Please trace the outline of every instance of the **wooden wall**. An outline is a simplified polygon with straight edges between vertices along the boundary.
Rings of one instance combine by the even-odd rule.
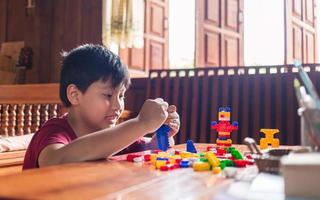
[[[283,66],[240,67],[216,67],[206,68],[150,71],[150,77],[147,84],[147,98],[154,98],[161,97],[169,103],[177,106],[177,110],[180,115],[181,121],[180,131],[176,138],[176,143],[185,143],[189,138],[196,142],[215,143],[217,135],[216,131],[210,129],[210,121],[216,121],[218,117],[218,107],[227,106],[231,107],[231,121],[239,121],[239,130],[231,133],[231,137],[234,143],[242,144],[244,137],[251,137],[259,141],[260,137],[265,136],[258,131],[262,128],[277,128],[281,132],[274,137],[278,137],[283,145],[296,145],[300,144],[300,119],[297,113],[298,105],[294,90],[293,83],[294,78],[299,78],[297,71],[292,65],[287,66]],[[319,65],[315,64],[305,64],[304,66],[319,93],[320,91],[320,81]]]
[[[62,49],[67,51],[82,43],[96,43],[101,44],[102,30],[102,0],[39,0],[35,0],[36,4],[35,8],[26,10],[25,0],[0,0],[0,43],[7,41],[25,41],[26,45],[31,46],[34,51],[33,68],[27,74],[27,83],[37,83],[58,82],[59,76],[61,58],[60,53]]]

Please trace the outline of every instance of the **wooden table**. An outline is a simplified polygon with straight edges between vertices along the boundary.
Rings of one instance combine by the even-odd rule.
[[[19,198],[36,199],[114,199],[176,199],[180,198],[183,199],[189,198],[196,199],[214,199],[214,195],[233,181],[230,179],[226,179],[221,176],[212,174],[212,172],[194,172],[191,168],[185,169],[179,169],[167,172],[156,171],[153,166],[145,164],[138,164],[125,161],[111,160],[113,161],[101,161],[60,165],[25,171],[17,175],[2,176],[0,183],[0,199],[5,198],[21,199]],[[198,150],[204,150],[207,144],[197,144]],[[175,149],[185,149],[185,145],[177,145]],[[245,145],[236,147],[242,151],[246,150]],[[121,156],[116,159],[123,159]]]

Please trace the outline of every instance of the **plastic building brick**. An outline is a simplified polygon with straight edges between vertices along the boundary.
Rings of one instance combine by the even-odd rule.
[[[219,122],[214,121],[212,122],[211,123],[211,128],[217,131],[218,132],[218,136],[216,142],[217,146],[223,146],[227,147],[232,145],[232,141],[230,138],[230,134],[233,130],[234,131],[238,130],[238,122],[233,122],[232,124],[230,123],[231,109],[228,107],[220,107],[219,109],[218,116]]]
[[[208,162],[209,162],[211,166],[216,167],[218,167],[220,164],[220,160],[216,157],[214,153],[210,152],[206,152],[205,155],[205,156],[208,160]]]
[[[144,161],[144,157],[142,156],[137,157],[133,158],[133,162],[137,163],[142,162]]]
[[[247,163],[247,161],[245,160],[234,160],[233,162],[235,163],[236,167],[245,167]]]
[[[200,156],[200,161],[203,162],[209,162],[207,158],[201,157]]]
[[[209,151],[210,151],[215,147],[211,146],[207,146],[206,150]]]
[[[151,163],[155,163],[156,162],[157,154],[151,154],[150,157],[150,161]]]
[[[225,162],[227,167],[231,167],[235,166],[234,161],[230,160],[231,159],[226,159]]]
[[[260,133],[261,132],[265,134],[265,138],[261,138],[260,141],[260,149],[264,149],[268,148],[268,146],[270,143],[272,147],[275,148],[280,146],[280,142],[279,139],[275,138],[274,137],[275,134],[279,132],[279,130],[277,129],[260,129]]]
[[[194,171],[206,171],[210,170],[210,166],[211,167],[209,163],[207,162],[195,162],[193,165],[193,166]]]
[[[170,127],[167,125],[162,125],[156,132],[157,142],[158,144],[158,148],[163,151],[166,151],[169,147],[170,146],[169,142],[169,138],[168,133],[169,135]]]
[[[196,153],[197,153],[196,146],[195,148],[194,144],[192,140],[188,140],[186,144],[186,148],[187,152]]]
[[[134,158],[139,157],[141,157],[141,155],[137,154],[128,154],[127,157],[127,161],[132,162],[134,161]]]
[[[192,155],[192,153],[188,152],[182,151],[181,150],[180,155],[182,159],[191,157]]]
[[[220,168],[223,170],[227,165],[227,164],[225,160],[221,160],[220,163]]]
[[[145,156],[144,154],[144,161],[148,162],[149,161],[151,160],[151,155],[150,154],[146,154]]]
[[[180,166],[182,168],[188,168],[189,166],[189,161],[184,159],[182,161],[181,159]]]
[[[160,167],[160,171],[168,171],[169,169],[170,168],[166,165],[164,165]]]
[[[156,160],[158,161],[159,160],[168,161],[170,159],[162,157],[157,157]]]
[[[213,167],[212,173],[213,172],[214,174],[218,174],[221,173],[221,168],[219,167]]]
[[[243,158],[241,154],[238,150],[233,150],[232,149],[231,154],[235,161],[236,160],[242,160]]]
[[[156,168],[159,169],[161,168],[159,167],[166,165],[167,164],[165,160],[157,160],[156,163]]]

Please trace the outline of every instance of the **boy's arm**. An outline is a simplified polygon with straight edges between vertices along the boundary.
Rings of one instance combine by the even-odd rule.
[[[38,161],[40,166],[52,165],[56,164],[94,160],[108,157],[134,142],[137,138],[141,137],[147,133],[145,127],[135,118],[122,123],[112,128],[102,130],[76,139],[70,143],[66,145],[60,144],[56,144],[50,145],[44,148],[41,152]]]
[[[50,145],[44,148],[39,155],[38,162],[40,167],[50,165],[65,163],[86,161],[99,159],[108,157],[120,151],[120,150],[134,142],[137,138],[141,137],[150,132],[152,132],[159,128],[166,118],[168,114],[166,111],[168,106],[166,102],[155,100],[147,100],[143,106],[138,117],[124,122],[114,127],[106,129],[86,135],[76,139],[67,145],[58,144]],[[157,112],[157,116],[153,114]]]

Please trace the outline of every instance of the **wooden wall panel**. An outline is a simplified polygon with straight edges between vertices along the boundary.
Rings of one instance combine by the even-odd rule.
[[[316,0],[289,0],[285,2],[286,18],[286,40],[286,51],[285,64],[292,64],[296,59],[300,60],[304,63],[316,63],[317,61],[317,24],[317,17],[315,13],[316,5]]]
[[[212,23],[219,25],[221,21],[220,9],[220,5],[221,1],[217,0],[206,0],[205,3],[205,19]]]
[[[222,1],[214,0],[200,0],[196,2],[196,67],[219,66],[243,66],[243,0],[228,0]]]
[[[24,39],[25,26],[24,28],[25,21],[25,14],[26,16],[25,10],[25,6],[24,1],[18,0],[8,0],[7,3],[7,10],[8,8],[7,17],[7,27],[6,32],[7,38],[6,36],[6,41],[23,41]]]
[[[219,33],[211,32],[208,31],[205,35],[205,43],[207,43],[204,53],[206,63],[211,66],[215,66],[220,65],[218,64],[222,62],[220,60],[221,56],[221,52],[216,50],[220,48],[221,38]]]
[[[119,54],[122,59],[127,63],[131,72],[132,77],[136,77],[147,76],[149,69],[167,69],[169,64],[168,57],[168,0],[149,0],[145,2],[145,15],[144,46],[142,49],[132,48],[121,49]]]
[[[19,0],[0,0],[0,42],[7,41],[23,41],[34,50],[34,56],[32,69],[27,72],[27,83],[35,83],[58,82],[59,80],[61,63],[62,59],[60,54],[63,50],[67,51],[81,44],[88,43],[102,44],[102,0],[92,0],[88,1],[82,0],[72,0],[68,1],[58,0],[36,0],[35,7],[26,14],[25,1]]]
[[[185,143],[189,138],[197,142],[215,143],[217,132],[210,129],[210,122],[218,119],[218,108],[222,106],[230,106],[232,111],[231,114],[231,121],[239,121],[239,130],[230,134],[234,143],[242,143],[244,138],[248,136],[252,137],[258,141],[264,135],[258,131],[262,128],[277,128],[281,132],[275,136],[280,139],[282,145],[296,145],[300,144],[300,119],[297,113],[298,105],[292,85],[294,78],[299,78],[299,74],[293,71],[293,65],[287,66],[275,66],[245,67],[220,67],[191,69],[169,70],[151,70],[149,79],[144,79],[148,82],[147,98],[163,97],[170,104],[175,104],[180,115],[181,119],[181,128],[179,133],[176,137],[176,143]],[[303,66],[310,69],[309,74],[316,88],[320,91],[320,72],[315,68],[319,65],[312,64]]]
[[[7,1],[9,0],[0,0],[0,44],[4,42],[5,40],[6,42],[7,25]]]

